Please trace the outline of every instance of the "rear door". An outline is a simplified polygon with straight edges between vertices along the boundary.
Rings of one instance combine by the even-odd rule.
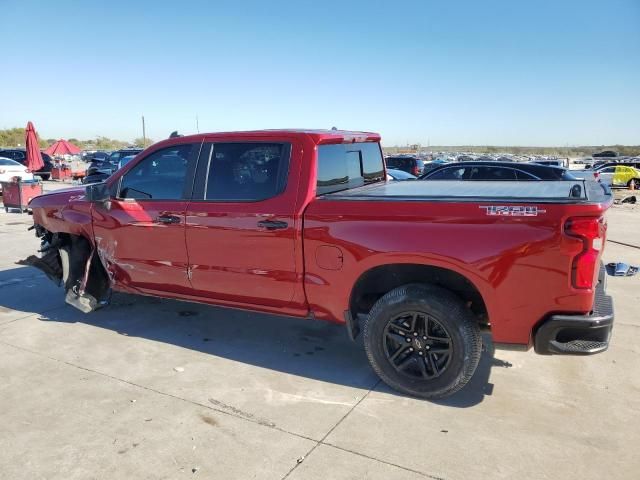
[[[99,255],[110,275],[121,287],[146,292],[173,292],[187,294],[191,292],[187,273],[188,263],[185,242],[185,210],[192,191],[193,179],[200,143],[186,143],[158,149],[149,153],[138,161],[113,185],[113,196],[109,202],[93,207],[93,228]]]
[[[302,163],[302,148],[292,137],[281,141],[249,141],[245,139],[235,142],[205,142],[200,157],[193,201],[189,203],[186,214],[186,241],[190,264],[190,276],[195,295],[229,303],[263,305],[269,307],[285,307],[292,302],[296,285],[301,285],[301,266],[296,268],[296,246],[301,228],[301,216],[296,215],[298,176],[299,171],[295,167]]]

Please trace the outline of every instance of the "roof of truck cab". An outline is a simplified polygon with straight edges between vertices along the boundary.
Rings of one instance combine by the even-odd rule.
[[[202,133],[186,136],[176,137],[168,139],[162,142],[164,144],[183,143],[186,141],[201,141],[207,139],[212,139],[226,137],[241,138],[285,136],[297,136],[309,138],[316,144],[346,143],[365,142],[379,142],[381,138],[379,134],[371,132],[339,130],[305,129],[266,129],[264,130],[219,132]]]

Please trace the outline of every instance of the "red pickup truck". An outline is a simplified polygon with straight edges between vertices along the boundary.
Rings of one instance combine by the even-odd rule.
[[[106,304],[111,290],[179,299],[343,324],[353,339],[363,330],[364,347],[374,370],[391,387],[422,398],[439,398],[460,390],[474,374],[481,352],[481,330],[489,331],[496,346],[526,350],[532,346],[540,354],[594,354],[607,349],[613,322],[613,303],[605,292],[600,258],[606,234],[605,214],[613,199],[599,184],[582,180],[550,182],[387,182],[379,135],[363,132],[300,130],[263,131],[205,134],[167,139],[148,148],[104,183],[42,195],[31,202],[36,233],[42,242],[42,254],[22,262],[38,267],[66,288],[66,301],[87,313]]]

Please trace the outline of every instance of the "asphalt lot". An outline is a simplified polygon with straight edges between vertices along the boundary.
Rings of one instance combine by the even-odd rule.
[[[608,288],[615,300],[616,322],[610,351],[593,357],[542,357],[531,353],[493,351],[489,342],[474,380],[461,393],[437,403],[399,396],[379,382],[369,367],[361,345],[351,343],[342,328],[326,324],[114,293],[112,306],[87,316],[64,304],[63,292],[35,269],[14,265],[15,261],[37,251],[38,241],[27,229],[32,217],[0,210],[0,478],[95,479],[138,478],[277,479],[380,479],[563,478],[567,479],[638,478],[640,434],[640,278],[609,278]],[[614,242],[640,245],[640,208],[629,206],[610,209],[610,233],[604,260],[640,264],[640,250]]]

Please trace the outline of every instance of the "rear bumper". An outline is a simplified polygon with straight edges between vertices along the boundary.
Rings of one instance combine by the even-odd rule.
[[[535,334],[534,345],[536,353],[548,355],[552,354],[571,355],[590,355],[604,352],[608,347],[614,320],[614,311],[612,298],[606,294],[606,273],[602,265],[599,277],[599,281],[596,291],[594,305],[591,313],[587,315],[567,315],[563,314],[553,315],[541,324]]]

